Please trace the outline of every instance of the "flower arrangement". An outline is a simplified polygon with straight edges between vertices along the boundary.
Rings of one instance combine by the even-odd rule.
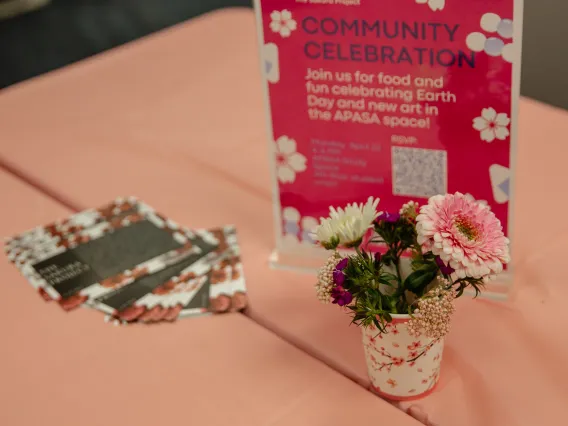
[[[457,193],[431,197],[426,205],[420,206],[415,201],[404,204],[398,213],[378,212],[379,200],[371,198],[364,204],[350,204],[343,208],[330,208],[329,218],[322,218],[313,235],[319,244],[332,252],[326,263],[319,271],[316,292],[320,301],[346,307],[352,316],[352,322],[363,327],[376,328],[381,333],[385,333],[395,314],[408,314],[410,318],[406,325],[411,336],[423,334],[432,339],[440,339],[449,331],[454,299],[461,296],[467,288],[473,289],[477,295],[482,291],[484,284],[503,271],[503,266],[509,262],[509,241],[504,235],[501,223],[487,205],[476,201],[469,195]],[[373,253],[368,248],[373,244],[381,244],[386,250]],[[351,249],[354,253],[344,258],[338,249]]]

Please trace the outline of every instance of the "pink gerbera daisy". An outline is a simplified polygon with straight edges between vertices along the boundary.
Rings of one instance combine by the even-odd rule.
[[[431,197],[427,205],[422,207],[418,216],[416,228],[418,236],[418,242],[422,247],[424,253],[430,251],[452,267],[459,278],[471,277],[476,278],[490,277],[499,273],[503,270],[503,264],[509,263],[509,241],[504,235],[501,224],[489,207],[474,200],[471,196],[457,193]]]

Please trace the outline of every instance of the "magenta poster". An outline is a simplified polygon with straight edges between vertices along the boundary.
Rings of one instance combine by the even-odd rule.
[[[510,199],[519,84],[522,2],[513,0],[258,0],[256,5],[261,46],[261,58],[266,87],[269,140],[273,174],[278,252],[290,253],[311,247],[310,231],[320,216],[326,216],[330,205],[342,206],[349,202],[363,202],[371,195],[380,198],[380,210],[397,212],[401,205],[411,199],[424,204],[431,195],[460,191],[488,203],[504,225],[507,233],[510,226]]]

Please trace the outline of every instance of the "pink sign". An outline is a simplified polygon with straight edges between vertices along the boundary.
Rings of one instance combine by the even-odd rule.
[[[370,196],[381,197],[380,210],[397,213],[403,203],[413,200],[423,203],[432,195],[458,191],[487,202],[508,230],[509,224],[509,203],[511,188],[512,148],[514,144],[519,81],[521,2],[513,0],[257,0],[263,71],[266,79],[271,149],[273,160],[278,251],[291,253],[312,243],[309,233],[320,216],[326,216],[329,207],[364,201]]]

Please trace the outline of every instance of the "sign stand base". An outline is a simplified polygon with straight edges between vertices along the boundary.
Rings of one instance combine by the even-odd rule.
[[[305,253],[296,253],[288,251],[282,251],[275,248],[269,257],[269,264],[271,268],[275,269],[295,271],[301,273],[313,275],[315,276],[321,266],[325,263],[326,257],[318,255],[314,256],[313,252],[309,254]],[[319,249],[318,252],[322,252]]]

